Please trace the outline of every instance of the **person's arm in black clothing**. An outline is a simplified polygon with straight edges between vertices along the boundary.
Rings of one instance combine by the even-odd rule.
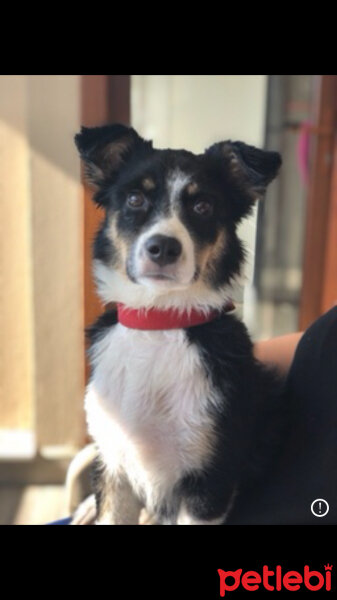
[[[255,345],[255,356],[263,362],[277,365],[286,376],[286,389],[285,400],[288,412],[288,423],[279,457],[263,484],[238,497],[237,502],[228,520],[228,524],[275,525],[320,525],[337,524],[337,305],[317,319],[303,332],[282,340],[277,338],[266,342],[260,342]],[[316,501],[329,508],[321,517],[312,511]]]
[[[257,341],[254,345],[254,353],[256,358],[260,361],[266,364],[274,365],[282,374],[286,375],[288,372],[292,363],[297,346],[304,332],[296,332],[294,333],[288,334],[266,340]]]

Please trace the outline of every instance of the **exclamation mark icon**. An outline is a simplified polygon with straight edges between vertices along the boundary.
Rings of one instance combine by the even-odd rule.
[[[311,505],[311,511],[315,517],[325,517],[329,511],[329,505],[328,503],[325,499],[319,498],[315,500],[314,500]]]

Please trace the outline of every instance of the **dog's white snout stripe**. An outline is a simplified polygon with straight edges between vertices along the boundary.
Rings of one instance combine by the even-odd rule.
[[[179,168],[169,173],[167,180],[167,187],[169,195],[171,210],[174,211],[176,205],[179,201],[183,190],[191,181],[191,176],[181,171]]]

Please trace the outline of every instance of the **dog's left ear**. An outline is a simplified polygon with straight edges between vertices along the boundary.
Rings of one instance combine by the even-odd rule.
[[[255,201],[263,197],[268,185],[277,175],[282,162],[281,155],[277,152],[264,150],[251,146],[239,141],[233,142],[229,140],[220,143],[216,143],[206,150],[205,154],[219,161],[219,165],[231,179],[241,193],[237,206],[233,206],[233,216],[238,220],[249,213]]]

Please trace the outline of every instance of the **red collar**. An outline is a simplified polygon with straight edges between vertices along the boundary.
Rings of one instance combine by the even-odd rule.
[[[178,312],[175,308],[167,309],[162,309],[152,308],[145,310],[143,308],[139,309],[130,308],[121,303],[117,303],[118,321],[123,325],[129,328],[147,330],[157,330],[183,328],[194,326],[211,321],[218,317],[222,311],[216,310],[211,310],[207,316],[201,311],[194,309],[188,311]],[[233,310],[234,306],[232,302],[228,302],[222,310],[226,312]]]

